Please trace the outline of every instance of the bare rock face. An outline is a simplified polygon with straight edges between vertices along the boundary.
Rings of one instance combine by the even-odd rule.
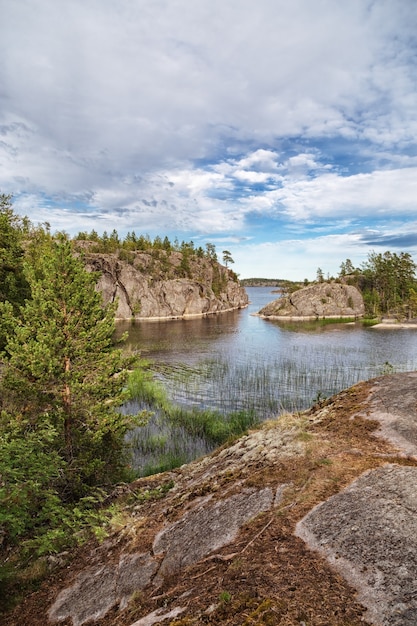
[[[61,591],[48,612],[49,620],[55,623],[71,618],[73,626],[82,626],[85,622],[97,621],[106,615],[114,605],[118,605],[122,609],[126,607],[133,594],[150,585],[154,587],[162,583],[165,576],[176,574],[186,567],[197,562],[213,552],[233,541],[242,526],[252,518],[261,513],[269,510],[279,502],[270,486],[260,490],[248,489],[215,502],[208,496],[185,513],[179,521],[165,526],[155,537],[152,553],[122,554],[117,563],[94,565],[80,573],[72,584]],[[152,624],[167,618],[165,614],[157,619],[136,622],[136,624]]]
[[[88,253],[86,257],[87,266],[90,270],[99,272],[100,276],[97,287],[102,293],[105,304],[118,300],[117,319],[181,318],[206,315],[246,307],[248,303],[248,297],[244,288],[240,286],[234,273],[218,263],[214,263],[205,258],[191,260],[186,270],[181,266],[182,256],[179,252],[167,253],[161,250],[158,255],[142,252],[132,252],[127,260],[119,258],[117,254]]]
[[[74,626],[80,626],[87,621],[101,619],[116,603],[122,608],[126,606],[132,594],[148,585],[158,568],[157,563],[150,554],[135,554],[131,555],[122,555],[117,563],[110,565],[103,564],[86,569],[76,580],[72,585],[61,592],[49,613],[49,619],[55,622],[63,621],[70,615]]]
[[[261,317],[285,318],[295,320],[308,319],[350,317],[358,318],[364,315],[365,309],[362,295],[356,287],[339,283],[319,283],[301,289],[286,297],[280,298],[270,303],[258,312]]]
[[[383,626],[415,626],[417,618],[415,599],[415,582],[417,574],[416,551],[417,515],[417,496],[415,487],[417,476],[417,468],[388,465],[365,473],[350,485],[347,489],[315,507],[297,526],[297,534],[313,549],[319,551],[358,591],[359,600],[368,608],[367,617],[371,623]]]

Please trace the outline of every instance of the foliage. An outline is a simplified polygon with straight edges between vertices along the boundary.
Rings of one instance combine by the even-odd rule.
[[[349,258],[341,264],[339,277],[349,284],[353,284],[361,290],[364,300],[367,316],[375,317],[385,314],[398,315],[405,317],[412,317],[417,315],[417,288],[416,273],[417,267],[410,254],[402,252],[398,254],[388,251],[381,253],[372,252],[368,254],[367,260],[363,263],[361,268],[355,268]]]
[[[23,240],[29,228],[28,221],[15,215],[12,208],[11,196],[0,194],[0,303],[9,302],[16,312],[18,308],[30,294],[28,285],[23,273],[23,259],[24,253],[23,244]],[[6,330],[0,321],[0,347],[4,346],[5,336]]]
[[[233,264],[234,262],[234,261],[229,250],[224,250],[222,254],[223,254],[222,258],[224,263],[227,268],[229,264]]]
[[[356,270],[355,269],[353,265],[351,260],[347,257],[346,261],[342,262],[340,266],[340,276],[345,277],[343,276],[348,276],[354,274]]]
[[[361,288],[363,292],[367,311],[372,314],[396,312],[402,310],[402,314],[406,313],[406,308],[410,310],[414,307],[413,292],[417,286],[416,277],[416,271],[417,267],[410,254],[402,252],[398,254],[387,251],[382,254],[373,252],[369,254],[367,259],[362,268],[362,281]]]
[[[1,386],[2,410],[0,426],[0,501],[2,513],[0,526],[7,542],[12,542],[33,531],[41,534],[66,532],[59,520],[68,518],[67,528],[71,526],[71,520],[87,507],[86,498],[96,499],[97,489],[108,486],[127,477],[127,460],[124,442],[125,433],[132,425],[141,423],[140,416],[125,415],[119,408],[129,396],[126,387],[129,368],[135,359],[125,357],[113,347],[114,305],[103,307],[100,293],[95,290],[96,276],[85,270],[82,259],[74,256],[70,242],[64,235],[54,238],[44,232],[29,249],[23,272],[33,295],[16,315],[8,302],[2,306],[2,313],[7,319],[8,334],[3,356],[3,368]]]
[[[7,414],[3,412],[0,434],[0,474],[1,478],[0,493],[0,527],[4,535],[15,541],[19,536],[35,527],[49,522],[57,503],[57,490],[55,484],[59,477],[65,463],[53,449],[56,442],[57,433],[52,427],[48,427],[41,424],[36,430],[28,430],[22,434],[20,426],[13,420],[9,422]]]
[[[202,280],[200,274],[211,267],[212,275],[212,289],[217,297],[224,290],[228,280],[238,281],[238,275],[229,269],[226,275],[219,264],[215,244],[207,243],[204,250],[201,246],[196,248],[193,241],[179,243],[177,239],[172,243],[166,235],[163,239],[158,235],[152,241],[148,234],[138,236],[133,232],[128,232],[125,238],[121,239],[115,230],[109,235],[105,230],[101,237],[95,231],[79,233],[75,239],[76,242],[88,242],[81,247],[95,253],[116,253],[119,259],[133,265],[135,264],[135,251],[146,252],[150,257],[147,268],[148,273],[154,276],[162,276],[166,279],[179,278],[186,278]],[[223,253],[223,261],[227,267],[234,262],[230,252],[226,250]],[[205,265],[201,263],[202,259],[206,261]]]
[[[206,258],[213,261],[217,261],[217,257],[215,245],[211,243],[206,243],[205,250],[201,247],[196,248],[193,241],[188,242],[182,241],[180,244],[177,239],[173,243],[166,237],[156,236],[153,240],[146,234],[137,235],[134,231],[128,232],[125,238],[121,239],[115,229],[110,235],[105,230],[101,236],[94,230],[89,233],[82,231],[75,237],[75,241],[84,241],[91,244],[91,252],[108,253],[118,252],[120,258],[124,258],[124,255],[120,256],[121,251],[133,252],[136,251],[156,252],[161,251],[167,253],[176,252],[180,252],[190,259],[193,255],[200,258]],[[227,258],[228,263],[233,263],[233,259]],[[230,256],[230,252],[224,251],[225,252]],[[133,257],[128,256],[129,259]]]

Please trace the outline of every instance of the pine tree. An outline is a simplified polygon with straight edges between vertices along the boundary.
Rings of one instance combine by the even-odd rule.
[[[229,250],[224,250],[223,253],[223,262],[227,268],[229,264],[233,264],[234,262],[234,261]]]
[[[23,303],[25,298],[29,295],[28,286],[24,278],[22,265],[24,252],[23,253],[22,242],[25,226],[25,220],[14,214],[10,195],[0,194],[0,302],[8,301],[15,307]]]
[[[55,433],[48,437],[51,455],[58,455],[62,461],[59,476],[52,478],[60,496],[64,501],[75,501],[89,492],[90,487],[107,485],[122,478],[126,463],[124,436],[135,420],[119,409],[127,398],[126,382],[131,361],[112,345],[115,305],[103,307],[101,295],[95,290],[96,276],[86,271],[81,258],[74,256],[70,242],[63,235],[57,239],[46,236],[41,244],[37,242],[36,246],[25,265],[25,275],[31,289],[32,298],[28,300],[17,317],[8,306],[4,312],[8,319],[9,333],[5,350],[1,390],[3,403],[2,434],[14,429],[15,435],[23,438],[34,433]]]

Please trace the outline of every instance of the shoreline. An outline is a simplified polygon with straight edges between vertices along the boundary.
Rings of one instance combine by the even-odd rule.
[[[251,315],[262,319],[286,322],[300,322],[319,321],[329,319],[335,320],[340,319],[340,316],[327,316],[323,317],[311,316],[288,316],[268,315],[264,315],[257,313],[252,313]],[[417,329],[417,320],[413,321],[406,321],[400,322],[396,320],[383,319],[381,322],[368,326],[369,328],[382,329]],[[363,321],[363,318],[354,318],[352,317],[350,321],[340,323],[350,324]]]
[[[380,329],[417,329],[417,322],[407,322],[387,321],[383,321],[369,327],[371,328]]]
[[[248,308],[248,304],[214,311],[210,311],[201,313],[186,313],[181,315],[171,316],[140,317],[139,316],[131,317],[116,317],[115,320],[117,322],[148,322],[170,321],[185,320],[201,318],[212,316]]]

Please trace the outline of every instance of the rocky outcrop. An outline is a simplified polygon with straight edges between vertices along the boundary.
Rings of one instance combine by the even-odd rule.
[[[389,626],[414,626],[417,622],[417,607],[415,601],[410,601],[415,595],[415,583],[417,575],[417,563],[415,558],[417,547],[417,495],[415,487],[417,478],[417,468],[390,464],[365,473],[343,491],[315,507],[296,527],[297,535],[305,541],[310,548],[319,552],[358,590],[358,597],[368,609],[367,618],[374,624]]]
[[[179,469],[119,487],[119,512],[112,532],[103,543],[86,544],[76,555],[61,555],[61,565],[42,586],[0,621],[1,626],[90,625],[149,626],[160,623],[185,624],[328,624],[334,626],[414,626],[417,622],[417,598],[415,592],[417,539],[417,386],[417,371],[362,382],[301,414],[283,415],[205,457]]]
[[[87,267],[91,270],[99,272],[100,276],[97,287],[102,293],[105,304],[117,300],[118,304],[116,318],[121,319],[183,318],[207,315],[245,307],[248,303],[248,298],[245,290],[236,279],[236,275],[225,267],[206,258],[192,258],[184,268],[182,253],[176,252],[167,253],[163,251],[150,253],[142,252],[132,252],[120,259],[118,254],[87,253],[86,258]]]
[[[362,317],[365,312],[363,297],[358,289],[353,286],[334,282],[332,283],[320,283],[308,286],[294,292],[290,295],[278,299],[270,303],[261,309],[258,314],[262,317],[269,318],[279,318],[293,320],[303,320],[350,317],[357,318]]]

